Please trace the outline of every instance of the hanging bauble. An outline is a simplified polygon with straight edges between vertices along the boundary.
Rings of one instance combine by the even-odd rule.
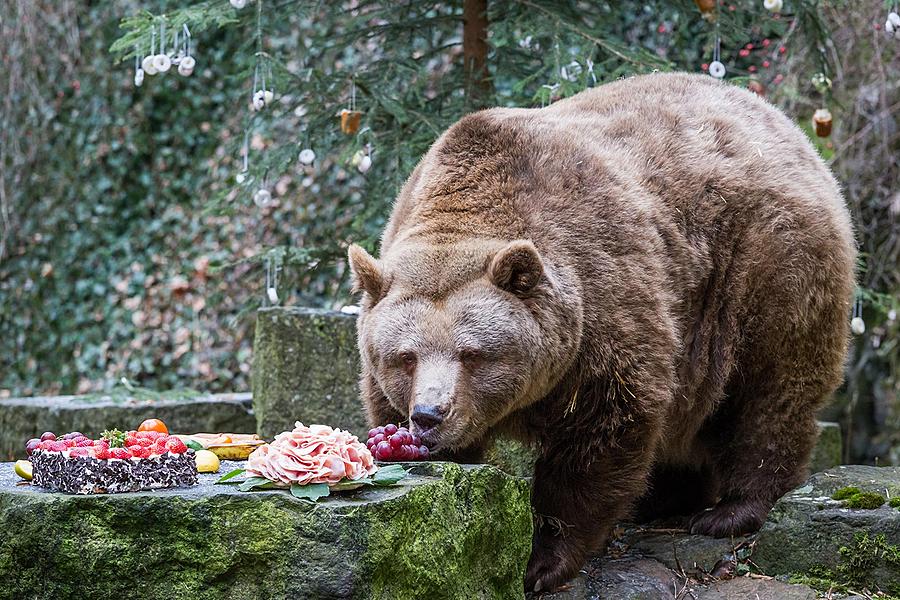
[[[361,149],[354,154],[351,160],[351,164],[356,167],[359,172],[364,174],[371,168],[372,162],[370,154],[367,150]]]
[[[270,286],[267,289],[267,295],[268,299],[272,304],[276,304],[280,301],[277,292],[277,288]]]
[[[857,316],[851,319],[851,330],[854,334],[859,335],[863,334],[865,331],[865,324],[862,318]]]
[[[765,96],[766,91],[765,87],[763,83],[756,79],[751,79],[748,83],[748,90],[756,94],[761,97]]]
[[[713,77],[717,79],[721,79],[725,76],[726,72],[725,66],[721,61],[715,60],[709,64],[709,74]]]
[[[822,108],[815,111],[812,121],[815,132],[818,137],[828,137],[832,130],[832,116],[829,110],[825,108]]]
[[[343,109],[340,114],[342,132],[349,135],[355,134],[359,129],[361,122],[362,112],[354,110]]]
[[[146,75],[154,75],[158,72],[154,64],[154,60],[155,56],[149,55],[143,58],[141,62],[141,67]]]
[[[884,28],[885,32],[890,35],[894,34],[895,32],[895,27],[891,20],[889,18],[885,23]]]
[[[254,193],[253,200],[256,206],[260,208],[265,208],[269,206],[272,202],[272,195],[270,191],[264,188],[260,188]]]
[[[783,7],[783,0],[764,0],[763,4],[766,9],[774,13],[780,13]]]
[[[888,320],[892,322],[896,320],[897,316],[897,311],[894,309],[890,309],[887,314],[887,316]]]
[[[194,58],[190,56],[185,56],[180,59],[178,66],[178,73],[183,76],[190,76],[193,72],[196,62]]]
[[[158,54],[153,57],[153,65],[157,72],[161,73],[165,73],[170,69],[171,65],[171,60],[169,56],[165,54]]]
[[[266,106],[271,105],[274,99],[274,93],[270,90],[264,90],[263,93],[263,99]]]
[[[694,0],[703,17],[708,20],[712,20],[715,18],[715,14],[716,0]]]
[[[242,9],[246,6],[247,0],[230,0],[230,2],[231,6],[238,10]]]
[[[246,172],[242,171],[236,175],[236,183],[241,184],[246,180],[247,176]]]
[[[266,105],[265,96],[265,90],[257,90],[254,94],[252,100],[252,107],[254,111],[259,111],[263,109]]]
[[[299,154],[298,158],[299,162],[305,165],[311,165],[315,160],[316,156],[314,151],[309,148],[304,148]]]
[[[142,68],[138,68],[135,73],[134,78],[134,83],[136,87],[140,87],[142,84],[144,79],[145,73]]]
[[[892,10],[888,15],[885,25],[885,32],[897,39],[900,39],[900,14]]]

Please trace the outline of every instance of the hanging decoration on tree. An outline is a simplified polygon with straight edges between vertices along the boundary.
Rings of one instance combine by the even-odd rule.
[[[238,10],[242,9],[246,6],[247,0],[229,0],[230,3],[232,7]]]
[[[896,39],[900,40],[900,15],[895,4],[894,9],[888,15],[884,27],[886,34]]]
[[[768,10],[773,13],[780,13],[783,8],[783,0],[763,0],[764,7]]]
[[[371,144],[367,143],[364,148],[357,151],[353,156],[350,163],[361,173],[364,174],[371,168],[372,164],[371,151],[372,153]]]
[[[356,88],[354,80],[351,78],[350,87],[350,95],[348,108],[342,109],[340,113],[340,121],[341,131],[348,135],[352,135],[358,132],[361,122],[362,113],[356,109]]]
[[[282,267],[279,261],[270,253],[266,259],[266,298],[270,304],[277,305],[279,301],[279,297],[277,292],[279,271],[281,271]]]
[[[694,0],[703,17],[709,21],[715,20],[716,16],[716,0]]]
[[[716,25],[716,35],[715,46],[713,56],[713,60],[709,65],[709,74],[716,79],[723,79],[726,74],[726,68],[720,59],[720,53],[721,39],[718,30],[718,22]]]
[[[257,59],[254,74],[253,89],[254,91],[251,100],[251,105],[254,111],[260,111],[264,108],[271,105],[274,100],[274,91],[270,88],[272,84],[272,75],[270,62],[267,54],[261,51],[256,54]]]
[[[316,156],[315,152],[310,148],[307,147],[299,152],[298,159],[301,164],[308,165],[312,164],[315,160]]]
[[[157,53],[155,24],[151,29],[151,42],[149,54],[141,58],[136,54],[134,85],[140,88],[146,75],[154,75],[168,72],[175,65],[179,74],[183,76],[191,76],[196,65],[196,60],[192,57],[191,35],[187,25],[183,25],[181,34],[177,30],[172,38],[173,44],[171,52],[167,51],[166,44],[166,19],[163,15],[159,20],[159,45]]]
[[[854,335],[862,335],[865,331],[865,324],[862,317],[862,303],[861,298],[858,294],[854,303],[853,312],[853,316],[851,320],[851,330]]]
[[[833,121],[832,114],[824,105],[821,109],[816,110],[812,118],[813,129],[818,137],[826,138],[831,134]],[[832,82],[824,73],[818,73],[812,77],[812,83],[822,97],[824,102],[830,94]]]
[[[137,53],[135,56],[135,64],[134,85],[139,88],[142,84],[145,76],[145,72],[141,65],[141,60]]]

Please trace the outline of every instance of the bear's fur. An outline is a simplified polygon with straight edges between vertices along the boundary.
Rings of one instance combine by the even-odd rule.
[[[815,411],[841,382],[854,280],[855,249],[849,216],[834,178],[800,130],[771,104],[746,91],[701,75],[653,74],[601,86],[541,109],[491,109],[463,117],[430,148],[401,191],[382,239],[380,260],[352,245],[349,254],[357,288],[364,291],[359,327],[363,394],[372,424],[407,420],[444,457],[475,461],[485,441],[498,432],[527,440],[540,447],[532,492],[536,522],[526,588],[549,589],[573,577],[589,553],[603,549],[613,524],[624,517],[693,513],[692,531],[722,537],[758,529],[775,500],[803,478],[816,430]]]

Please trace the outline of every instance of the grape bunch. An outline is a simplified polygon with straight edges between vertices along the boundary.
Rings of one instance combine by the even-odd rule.
[[[366,445],[378,461],[402,461],[425,460],[429,458],[429,451],[417,435],[414,435],[405,428],[392,424],[369,429]]]

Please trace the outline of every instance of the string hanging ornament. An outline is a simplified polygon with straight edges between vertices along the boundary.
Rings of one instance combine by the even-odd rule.
[[[884,26],[885,33],[896,40],[900,40],[900,10],[895,2],[892,6],[892,10],[888,14]]]
[[[812,118],[812,126],[817,136],[824,138],[828,137],[832,133],[833,117],[827,107],[823,106],[816,110]],[[812,83],[823,99],[823,105],[830,93],[832,82],[824,73],[818,73],[812,77]]]
[[[356,101],[356,87],[354,79],[350,79],[350,91],[348,107],[341,110],[339,114],[341,131],[348,135],[355,135],[359,130],[362,116],[362,112],[357,110]]]
[[[713,59],[709,66],[709,75],[717,79],[723,79],[725,76],[727,71],[723,62],[721,62],[721,40],[719,19],[715,17],[715,44],[713,52]],[[718,0],[715,4],[715,11],[718,11]]]
[[[183,76],[191,76],[196,65],[196,61],[192,54],[192,36],[186,23],[180,31],[176,31],[172,38],[173,43],[171,53],[166,49],[166,17],[162,15],[159,19],[159,45],[157,49],[157,28],[155,23],[151,25],[151,39],[149,53],[141,58],[136,46],[134,83],[137,88],[143,84],[146,75],[154,75],[168,72],[174,64],[177,68],[178,73]]]
[[[278,294],[278,286],[279,274],[282,269],[281,261],[279,260],[270,252],[266,259],[266,299],[270,305],[277,305],[280,300]]]
[[[862,317],[862,299],[858,294],[854,303],[853,312],[853,316],[851,320],[851,330],[854,335],[861,335],[866,331],[865,323]]]

